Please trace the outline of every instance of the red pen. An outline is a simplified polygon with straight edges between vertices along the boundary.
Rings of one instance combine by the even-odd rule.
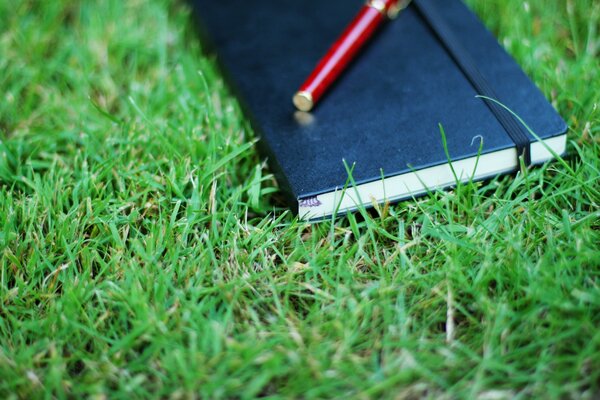
[[[293,103],[299,110],[307,112],[313,109],[317,103],[354,58],[358,52],[373,35],[384,21],[395,18],[400,11],[408,5],[409,1],[403,0],[368,0],[359,13],[320,61],[315,69],[293,97]]]

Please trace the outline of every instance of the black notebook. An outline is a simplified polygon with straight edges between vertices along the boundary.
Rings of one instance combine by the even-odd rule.
[[[384,25],[310,115],[296,112],[291,100],[294,93],[363,4],[364,0],[191,0],[209,49],[215,54],[232,89],[236,93],[249,120],[260,137],[260,146],[292,208],[302,219],[318,219],[354,210],[359,206],[411,198],[435,189],[450,187],[456,183],[446,150],[459,180],[481,180],[519,169],[519,154],[528,163],[539,164],[566,150],[566,124],[521,69],[471,11],[459,0],[415,0],[396,20]],[[527,129],[506,109],[510,110],[526,123]],[[484,98],[480,94],[495,99],[505,107]],[[445,133],[445,147],[440,130],[440,123]]]

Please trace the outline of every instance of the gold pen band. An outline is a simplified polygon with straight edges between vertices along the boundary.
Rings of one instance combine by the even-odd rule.
[[[376,10],[385,16],[390,19],[395,19],[401,11],[407,7],[410,4],[411,0],[399,0],[396,4],[392,6],[388,9],[386,9],[386,2],[382,0],[368,0],[366,4],[367,6],[372,8]]]
[[[372,8],[384,15],[386,14],[386,5],[384,1],[382,0],[368,0],[366,4],[367,6]]]

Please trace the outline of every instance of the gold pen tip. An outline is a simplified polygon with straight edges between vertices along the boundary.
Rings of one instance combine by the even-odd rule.
[[[313,96],[308,92],[304,91],[300,91],[295,94],[293,98],[293,102],[296,108],[301,111],[307,112],[311,111],[314,106]]]

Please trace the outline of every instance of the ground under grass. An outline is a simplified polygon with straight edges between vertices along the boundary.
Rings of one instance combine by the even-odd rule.
[[[211,59],[204,56],[185,6],[173,1],[0,0],[0,397],[161,397],[248,398],[258,396],[320,398],[349,397],[364,398],[466,397],[483,399],[520,398],[592,398],[600,395],[600,38],[600,4],[594,0],[472,0],[468,2],[539,86],[569,124],[569,156],[561,161],[481,184],[460,185],[454,190],[312,226],[296,220],[281,204],[275,182],[256,151],[254,137]]]

